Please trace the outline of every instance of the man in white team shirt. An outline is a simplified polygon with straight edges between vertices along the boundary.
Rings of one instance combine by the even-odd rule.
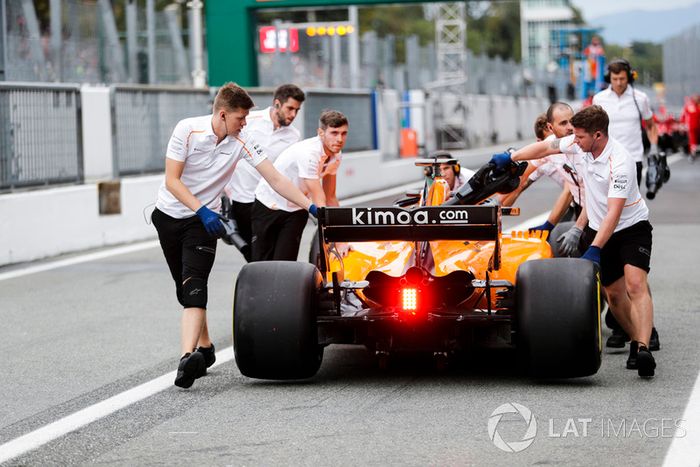
[[[624,59],[615,59],[608,64],[605,79],[611,86],[593,96],[592,104],[599,105],[607,112],[610,121],[609,130],[609,135],[623,145],[634,159],[636,165],[637,185],[641,184],[644,151],[643,144],[641,123],[644,119],[646,132],[651,145],[650,154],[658,154],[658,130],[653,120],[653,116],[647,95],[633,87],[634,77],[630,63]]]
[[[593,105],[578,112],[572,119],[575,134],[564,138],[534,143],[510,154],[504,153],[494,155],[491,160],[498,168],[504,168],[512,161],[535,159],[558,153],[573,153],[582,155],[585,165],[583,174],[586,186],[585,193],[586,200],[584,210],[587,215],[588,226],[583,225],[586,220],[582,215],[577,221],[578,228],[585,228],[585,240],[590,240],[590,245],[582,257],[600,265],[602,282],[611,308],[618,321],[633,339],[626,368],[636,368],[641,377],[653,377],[656,364],[654,358],[648,348],[651,334],[653,318],[653,305],[647,281],[652,244],[652,227],[648,220],[649,211],[635,182],[636,168],[633,159],[622,145],[607,134],[608,116],[600,106]]]
[[[342,151],[348,135],[348,120],[342,113],[334,110],[325,110],[320,114],[318,136],[303,140],[291,146],[281,153],[274,164],[277,169],[291,179],[318,206],[339,206],[336,191],[337,171],[342,159]],[[281,260],[296,261],[302,233],[308,217],[307,213],[294,204],[279,196],[265,180],[261,180],[255,192],[256,199],[251,217],[253,234],[252,245],[252,261]]]
[[[515,202],[521,193],[543,176],[548,176],[560,185],[563,189],[544,224],[532,228],[529,230],[551,231],[563,217],[568,209],[573,199],[576,207],[575,211],[580,214],[584,199],[584,183],[581,173],[583,165],[582,157],[572,154],[555,154],[531,161],[531,170],[528,177],[514,194],[507,195],[503,198],[502,205],[508,206]],[[574,114],[573,109],[565,102],[554,102],[547,110],[545,116],[548,134],[543,140],[550,141],[556,138],[562,138],[573,134],[573,127],[570,121]]]
[[[262,110],[250,112],[247,118],[246,132],[263,148],[269,160],[273,163],[284,149],[297,142],[301,139],[301,134],[295,127],[291,126],[305,99],[305,94],[299,87],[293,84],[283,84],[276,89],[273,96],[273,105]],[[253,167],[248,164],[242,164],[234,172],[226,191],[231,201],[232,214],[236,222],[241,236],[249,245],[252,241],[251,213],[255,197],[255,190],[261,177],[259,172]],[[245,259],[250,262],[251,256],[247,254]]]
[[[157,230],[161,246],[175,284],[177,299],[184,308],[181,323],[181,343],[182,353],[174,385],[187,388],[191,386],[196,378],[203,376],[215,360],[214,348],[209,335],[206,314],[208,277],[215,259],[217,237],[223,233],[223,226],[216,212],[220,206],[220,197],[238,162],[242,159],[256,168],[270,185],[289,201],[316,215],[316,208],[292,182],[277,171],[258,144],[243,131],[249,110],[254,104],[247,92],[232,82],[220,87],[214,102],[212,115],[184,119],[177,124],[169,141],[165,161],[165,178],[159,189],[156,207],[152,215],[153,224]]]

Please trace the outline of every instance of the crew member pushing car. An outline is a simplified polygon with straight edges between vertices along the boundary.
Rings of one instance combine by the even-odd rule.
[[[156,207],[152,215],[153,224],[157,230],[161,246],[176,286],[177,299],[184,308],[181,323],[181,356],[174,385],[187,388],[191,386],[196,378],[203,376],[215,360],[214,346],[210,338],[206,317],[208,277],[214,262],[217,238],[225,231],[217,211],[220,206],[220,197],[238,162],[242,159],[257,169],[265,180],[286,199],[316,215],[316,208],[297,187],[275,169],[260,146],[243,130],[249,110],[254,104],[247,92],[232,82],[221,87],[215,98],[211,115],[184,119],[177,124],[168,143],[165,164],[165,178],[159,189]]]
[[[304,193],[308,194],[316,206],[339,206],[336,194],[337,171],[342,159],[342,151],[348,135],[348,120],[342,113],[334,110],[326,110],[321,113],[319,121],[318,135],[294,144],[282,152],[274,164],[277,169],[291,179]],[[290,203],[276,192],[266,180],[261,180],[255,192],[256,199],[251,216],[253,233],[252,246],[252,261],[279,260],[296,261],[302,234],[308,218],[307,213],[299,208],[297,204]]]
[[[584,216],[580,216],[577,222],[579,228],[585,228],[585,235],[591,244],[582,257],[600,265],[602,282],[611,308],[620,324],[633,339],[626,368],[637,368],[639,376],[648,377],[654,376],[656,364],[649,347],[653,318],[653,304],[647,281],[652,245],[652,227],[648,220],[649,211],[635,182],[636,167],[633,159],[623,145],[608,135],[608,116],[601,106],[593,105],[578,112],[572,119],[574,134],[564,138],[534,143],[514,152],[494,155],[490,161],[503,170],[513,161],[534,159],[561,152],[567,154],[581,154],[585,163],[584,177],[586,188],[584,209],[587,215],[588,225],[583,225]]]
[[[293,84],[286,84],[278,87],[275,91],[273,97],[273,105],[264,109],[250,112],[247,118],[246,132],[258,142],[264,150],[269,160],[273,163],[282,151],[301,139],[300,131],[291,125],[295,119],[305,99],[305,94],[300,88]],[[242,237],[249,245],[252,241],[251,214],[255,198],[255,190],[261,178],[260,173],[248,164],[241,164],[234,172],[226,191],[232,201],[231,206],[236,223]],[[245,259],[250,262],[251,258],[248,254]]]

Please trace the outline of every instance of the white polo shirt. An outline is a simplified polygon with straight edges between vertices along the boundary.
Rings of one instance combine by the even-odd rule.
[[[652,113],[647,95],[629,85],[620,97],[612,90],[612,86],[596,94],[591,103],[599,105],[605,110],[609,118],[608,134],[624,146],[636,162],[643,162],[643,149],[640,116],[645,120],[652,118]]]
[[[220,197],[240,159],[246,160],[251,166],[256,166],[267,158],[264,151],[243,129],[237,137],[227,136],[217,145],[217,138],[212,128],[212,115],[183,119],[176,125],[167,147],[166,157],[178,161],[185,163],[180,180],[202,204],[215,211],[219,210],[221,202]],[[156,207],[162,212],[172,217],[180,219],[190,217],[196,213],[183,204],[166,188],[164,179],[159,189]]]
[[[245,127],[246,133],[255,139],[262,147],[269,160],[273,163],[281,152],[288,147],[302,139],[299,130],[292,126],[282,126],[275,130],[270,116],[271,106],[266,109],[250,112],[246,119],[248,123]],[[230,182],[226,188],[226,192],[232,200],[243,203],[252,203],[255,199],[255,190],[261,177],[260,173],[250,165],[241,165],[234,172]]]
[[[610,137],[600,156],[594,159],[591,153],[582,151],[574,142],[574,135],[560,139],[560,150],[565,154],[580,154],[585,164],[583,175],[585,186],[586,210],[588,215],[590,227],[597,231],[608,211],[608,198],[622,198],[626,199],[619,221],[614,231],[622,230],[648,218],[649,211],[646,204],[642,198],[636,182],[636,166],[634,161],[622,144]]]
[[[529,177],[533,182],[542,176],[549,176],[562,187],[566,186],[569,190],[575,202],[581,205],[585,205],[585,183],[583,176],[585,165],[583,158],[580,154],[566,154],[560,153],[529,161],[537,167]],[[549,135],[544,141],[550,141],[557,138],[553,135]]]
[[[308,197],[308,191],[302,179],[321,179],[325,176],[336,174],[342,159],[342,153],[335,154],[331,157],[326,155],[320,138],[316,136],[301,141],[290,146],[280,154],[274,164],[276,169],[291,180]],[[255,192],[256,199],[270,209],[292,212],[302,209],[273,190],[265,179],[261,179]]]

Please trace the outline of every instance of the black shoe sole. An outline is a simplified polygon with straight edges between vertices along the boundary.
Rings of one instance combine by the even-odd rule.
[[[640,351],[637,356],[637,360],[638,374],[640,377],[647,378],[653,377],[655,373],[656,364],[653,355],[648,351]]]
[[[177,375],[174,384],[179,387],[184,388],[188,388],[192,386],[195,380],[203,369],[206,372],[204,357],[201,353],[194,352],[186,359],[182,368],[178,367]]]

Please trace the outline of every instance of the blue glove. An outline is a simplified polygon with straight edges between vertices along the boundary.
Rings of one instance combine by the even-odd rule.
[[[312,203],[309,207],[309,213],[315,217],[316,218],[318,218],[318,209],[316,205]]]
[[[555,226],[551,223],[549,221],[545,221],[545,223],[539,226],[529,228],[529,232],[538,231],[546,231],[550,232]]]
[[[225,232],[225,230],[219,219],[219,215],[214,212],[205,206],[203,204],[196,212],[196,213],[200,219],[209,235],[216,237],[221,237]]]
[[[590,246],[586,251],[581,257],[581,258],[586,259],[595,263],[600,266],[600,261],[601,249],[598,247],[594,246]]]
[[[492,156],[490,163],[493,163],[496,167],[498,169],[502,170],[512,163],[511,154],[508,152],[502,152],[504,153],[499,153]]]

